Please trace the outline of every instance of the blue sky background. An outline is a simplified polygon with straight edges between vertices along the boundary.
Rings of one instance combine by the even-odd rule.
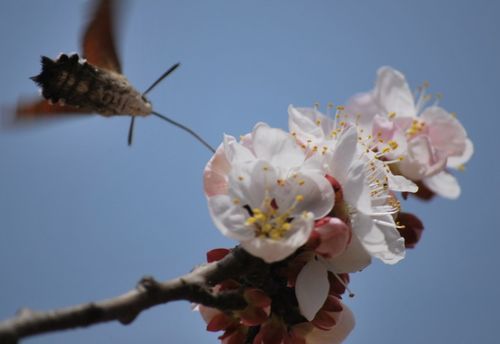
[[[396,267],[375,263],[361,273],[352,276],[351,286],[357,297],[346,301],[355,313],[358,325],[346,343],[497,343],[499,298],[498,253],[500,222],[498,217],[500,125],[498,105],[500,74],[500,1],[420,0],[246,1],[131,1],[124,16],[120,48],[125,74],[142,91],[172,63],[182,61],[182,67],[149,95],[156,109],[198,130],[215,146],[224,132],[238,135],[248,132],[258,120],[287,129],[287,105],[311,106],[315,102],[340,104],[354,93],[371,89],[379,66],[390,65],[404,71],[413,88],[429,79],[432,92],[444,93],[443,107],[456,112],[475,144],[476,154],[459,178],[464,192],[458,201],[437,199],[429,204],[412,201],[403,202],[404,210],[417,213],[427,226],[421,243]],[[88,117],[48,124],[31,130],[0,131],[0,318],[11,316],[22,306],[45,310],[110,297],[131,289],[143,275],[150,274],[162,280],[184,274],[203,260],[207,249],[233,246],[211,224],[202,190],[202,171],[211,154],[186,134],[152,117],[138,120],[133,148],[125,146],[129,118]],[[79,51],[79,36],[86,8],[84,1],[11,1],[0,2],[0,104],[14,104],[20,95],[36,94],[36,86],[27,78],[39,73],[39,55],[55,57],[61,52]],[[129,327],[113,324],[28,339],[24,343],[216,343],[216,335],[205,332],[203,323],[184,301],[146,311]]]

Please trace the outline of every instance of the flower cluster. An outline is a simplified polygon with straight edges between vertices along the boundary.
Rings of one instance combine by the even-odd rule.
[[[254,344],[305,343],[341,343],[355,325],[353,315],[341,300],[349,279],[348,274],[363,270],[375,258],[387,264],[395,264],[405,257],[405,249],[414,247],[422,233],[423,225],[415,215],[401,211],[400,194],[404,199],[409,193],[427,199],[435,194],[449,198],[458,198],[461,189],[449,169],[461,169],[472,155],[473,147],[464,129],[455,116],[437,105],[425,106],[432,97],[425,94],[427,86],[420,88],[415,99],[403,75],[394,69],[385,66],[379,70],[375,87],[372,91],[351,97],[345,108],[329,106],[327,116],[316,108],[289,107],[289,132],[260,123],[255,126],[252,132],[237,139],[227,135],[205,168],[204,183],[210,214],[217,228],[226,236],[238,241],[244,250],[268,264],[270,280],[257,283],[246,278],[225,281],[216,286],[216,290],[240,289],[249,305],[245,310],[228,312],[199,306],[210,331],[224,330],[224,334],[220,337],[223,343],[246,343],[251,338]]]

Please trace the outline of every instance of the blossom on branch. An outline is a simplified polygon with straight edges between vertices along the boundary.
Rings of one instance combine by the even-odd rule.
[[[314,225],[314,221],[328,214],[334,204],[334,193],[324,174],[324,169],[320,160],[308,157],[295,142],[291,135],[279,129],[271,128],[265,124],[261,123],[256,125],[252,133],[245,136],[238,143],[234,137],[226,135],[224,141],[206,167],[204,177],[206,195],[211,216],[218,229],[225,235],[240,242],[245,250],[269,263],[285,259],[308,241]]]
[[[351,226],[354,235],[344,254],[329,260],[329,269],[338,273],[359,271],[370,263],[370,257],[376,257],[389,264],[393,264],[404,258],[404,240],[397,230],[393,215],[399,211],[399,203],[390,192],[391,188],[400,191],[416,191],[415,184],[401,176],[393,176],[385,161],[360,138],[359,129],[351,123],[340,119],[342,114],[338,112],[334,119],[327,117],[314,108],[296,108],[289,106],[289,123],[290,129],[301,145],[311,156],[323,160],[333,188],[337,190],[336,204],[331,215],[338,217]]]
[[[225,235],[238,241],[243,249],[263,264],[258,271],[216,284],[214,290],[240,290],[247,303],[246,309],[221,311],[203,306],[199,307],[210,331],[224,330],[221,341],[227,344],[245,342],[273,344],[341,343],[354,327],[353,313],[341,302],[342,294],[348,289],[349,273],[361,271],[375,258],[387,264],[396,264],[406,256],[405,248],[413,248],[420,239],[424,226],[417,216],[402,211],[398,194],[417,193],[420,197],[433,192],[449,198],[457,198],[460,190],[456,181],[446,169],[459,168],[472,156],[473,147],[463,128],[456,118],[435,104],[423,110],[428,98],[423,87],[416,102],[402,74],[388,67],[379,69],[377,82],[374,91],[354,96],[347,107],[338,106],[334,114],[325,115],[316,108],[288,107],[290,134],[262,123],[238,140],[228,134],[205,168],[204,183],[210,214],[217,228]],[[208,254],[209,261],[216,261],[228,254],[229,250],[217,249]]]
[[[447,169],[462,169],[464,165],[471,157],[473,153],[473,145],[466,132],[454,114],[450,113],[438,106],[437,102],[429,107],[425,107],[432,96],[426,94],[426,89],[429,85],[424,85],[414,97],[403,74],[396,70],[389,67],[381,67],[377,73],[377,78],[374,89],[367,93],[362,93],[352,97],[346,110],[351,114],[356,116],[359,124],[367,134],[375,137],[380,136],[386,139],[397,139],[403,150],[396,154],[388,154],[389,158],[401,159],[394,170],[412,180],[421,182],[427,188],[439,195],[447,198],[454,199],[460,195],[460,186],[455,178]]]

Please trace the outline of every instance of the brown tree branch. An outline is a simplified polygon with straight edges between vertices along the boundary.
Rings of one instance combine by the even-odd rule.
[[[248,272],[252,266],[258,270],[258,266],[264,264],[262,261],[253,257],[240,248],[236,248],[222,260],[199,267],[184,276],[163,282],[158,282],[151,277],[144,277],[135,289],[116,297],[96,302],[92,302],[71,307],[42,312],[23,309],[13,318],[0,322],[0,344],[15,344],[22,338],[38,334],[90,326],[95,324],[112,321],[118,321],[125,325],[130,323],[143,311],[151,307],[177,300],[185,300],[225,310],[245,308],[246,303],[239,290],[235,290],[218,293],[213,292],[212,287],[223,280],[236,277]]]

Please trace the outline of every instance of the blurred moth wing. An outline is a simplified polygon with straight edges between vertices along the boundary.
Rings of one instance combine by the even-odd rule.
[[[93,15],[88,23],[81,42],[83,54],[88,63],[101,68],[118,73],[122,71],[116,48],[115,35],[114,33],[116,25],[115,20],[116,16],[112,15],[117,11],[116,6],[113,0],[101,0],[95,7]]]

